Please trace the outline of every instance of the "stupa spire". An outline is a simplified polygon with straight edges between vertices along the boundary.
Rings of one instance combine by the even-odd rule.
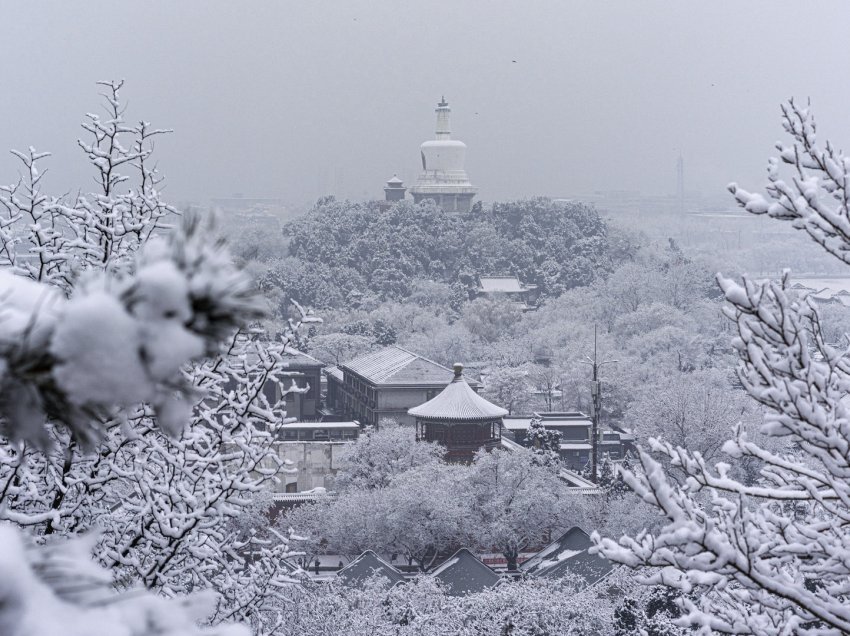
[[[441,100],[438,104],[436,110],[436,140],[451,139],[450,116],[451,110],[443,95]]]

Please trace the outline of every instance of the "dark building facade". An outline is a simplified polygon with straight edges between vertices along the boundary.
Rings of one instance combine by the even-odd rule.
[[[320,418],[321,383],[323,363],[307,354],[293,350],[287,352],[282,374],[284,387],[288,387],[292,381],[299,388],[306,388],[306,392],[291,392],[286,395],[285,399],[287,418],[294,418],[302,422],[316,421]],[[279,386],[274,384],[275,398],[280,399]]]

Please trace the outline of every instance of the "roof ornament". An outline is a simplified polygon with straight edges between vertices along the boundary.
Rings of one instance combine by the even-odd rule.
[[[441,96],[441,100],[438,104],[439,107],[446,107],[449,105],[448,104],[445,99],[445,95]]]
[[[457,362],[453,364],[454,376],[456,380],[461,378],[463,374],[463,364],[461,363],[457,363]]]

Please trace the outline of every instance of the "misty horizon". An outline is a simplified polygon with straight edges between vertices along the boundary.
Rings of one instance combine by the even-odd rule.
[[[793,27],[807,54],[779,44],[793,16],[790,2],[737,5],[618,3],[607,5],[466,3],[451,7],[431,2],[389,7],[359,2],[323,7],[290,3],[252,5],[250,10],[223,3],[155,3],[147,6],[100,4],[7,7],[7,20],[17,25],[0,44],[5,58],[19,60],[7,70],[0,148],[51,151],[48,181],[53,191],[73,190],[91,177],[74,140],[80,135],[79,113],[98,109],[97,80],[124,79],[128,122],[141,118],[176,132],[158,142],[157,150],[170,201],[207,201],[240,193],[247,197],[274,197],[299,206],[327,194],[357,200],[381,197],[385,181],[395,174],[411,185],[419,171],[419,144],[434,135],[433,108],[443,94],[452,105],[454,137],[467,143],[467,170],[480,200],[491,201],[538,195],[561,197],[615,189],[670,196],[676,192],[676,162],[680,152],[684,159],[686,191],[722,198],[729,180],[760,188],[766,159],[773,152],[779,103],[791,96],[811,100],[821,126],[842,133],[844,71],[829,68],[813,73],[811,59],[828,60],[850,17],[850,6],[831,2]],[[0,170],[8,183],[18,174],[13,156],[2,152]]]

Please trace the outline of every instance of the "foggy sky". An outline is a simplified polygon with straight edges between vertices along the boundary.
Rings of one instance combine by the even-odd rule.
[[[204,200],[238,193],[305,202],[327,193],[356,199],[382,197],[383,182],[396,173],[411,185],[419,169],[419,143],[434,136],[434,105],[444,94],[452,106],[454,137],[468,143],[467,172],[483,200],[501,200],[537,194],[559,196],[620,188],[663,194],[675,192],[675,163],[680,150],[685,158],[686,189],[722,196],[725,184],[734,179],[752,189],[763,184],[765,162],[781,132],[778,103],[790,96],[812,99],[821,135],[847,148],[850,87],[847,48],[850,2],[558,2],[454,1],[448,2],[300,1],[22,2],[3,2],[0,47],[3,75],[0,103],[0,183],[12,183],[19,168],[4,150],[31,146],[52,152],[46,186],[51,192],[90,187],[91,174],[76,143],[83,114],[99,108],[96,79],[125,78],[130,120],[141,118],[176,132],[157,143],[169,201]]]

